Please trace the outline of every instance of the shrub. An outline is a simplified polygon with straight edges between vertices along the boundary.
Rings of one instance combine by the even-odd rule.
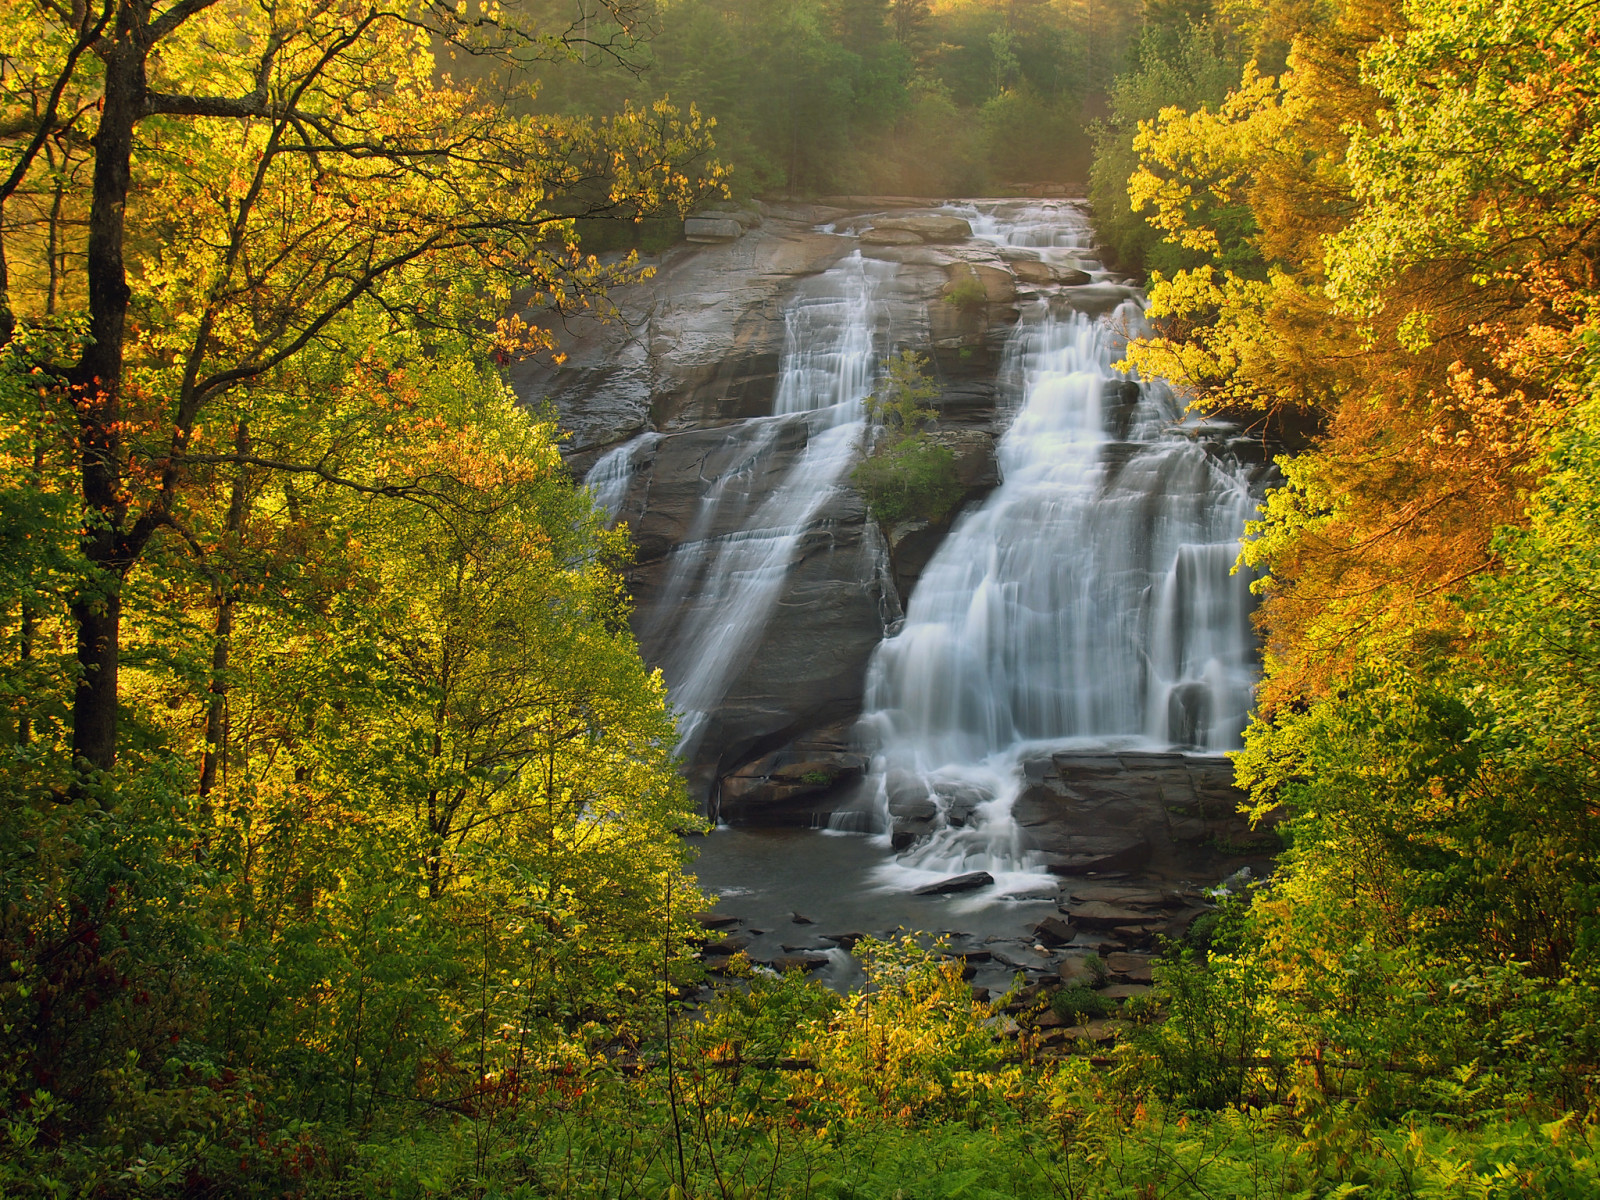
[[[876,517],[887,526],[913,517],[935,522],[942,521],[960,500],[964,491],[957,477],[954,456],[950,451],[919,434],[903,441],[891,449],[867,459],[858,466],[853,477]]]

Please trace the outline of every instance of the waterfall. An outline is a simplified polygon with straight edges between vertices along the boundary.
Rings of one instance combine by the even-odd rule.
[[[914,588],[901,632],[881,644],[869,665],[861,730],[875,753],[869,793],[880,829],[908,806],[936,809],[933,835],[901,856],[886,878],[901,887],[959,871],[985,869],[999,877],[1034,869],[1010,816],[1026,755],[1050,748],[1224,751],[1239,745],[1256,671],[1247,577],[1230,574],[1245,521],[1254,513],[1250,474],[1226,452],[1226,429],[1185,417],[1169,388],[1157,381],[1129,381],[1111,369],[1129,338],[1144,330],[1141,304],[1132,293],[1108,314],[1092,318],[1061,303],[1070,290],[1046,289],[1025,311],[1008,344],[1002,379],[1015,412],[998,448],[1003,482],[980,507],[960,517]],[[965,212],[978,235],[1002,247],[1034,247],[1044,261],[1098,269],[1081,258],[1089,230],[1075,210],[1034,205],[1008,223],[1005,211]]]
[[[596,507],[604,511],[607,525],[615,523],[621,511],[634,477],[639,456],[659,442],[661,434],[651,431],[647,431],[607,452],[590,469],[583,481],[593,497]]]
[[[801,287],[785,312],[785,337],[772,415],[729,426],[718,467],[708,474],[686,538],[671,551],[663,590],[652,606],[648,640],[662,649],[660,661],[679,720],[683,754],[691,755],[705,726],[754,649],[779,600],[792,565],[857,458],[865,429],[863,400],[872,390],[878,366],[888,351],[885,294],[897,267],[853,254]]]

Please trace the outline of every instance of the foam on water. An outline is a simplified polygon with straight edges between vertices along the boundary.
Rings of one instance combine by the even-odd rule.
[[[877,872],[882,886],[909,888],[957,873],[987,869],[997,883],[965,904],[1037,883],[1040,866],[1010,814],[1022,786],[1021,762],[1045,748],[1186,750],[1219,753],[1238,746],[1257,670],[1247,576],[1230,574],[1245,521],[1255,512],[1250,471],[1227,455],[1213,429],[1185,417],[1169,388],[1158,381],[1130,381],[1111,369],[1129,338],[1144,330],[1141,298],[1133,291],[1107,315],[1091,316],[1060,303],[1072,289],[1032,302],[1011,337],[1002,373],[1015,413],[998,449],[1003,482],[980,507],[960,517],[915,586],[901,632],[879,645],[869,667],[861,731],[874,750],[868,806],[878,830],[890,828],[895,805],[935,803],[935,833]],[[999,245],[1037,248],[1043,259],[1073,262],[1101,280],[1105,273],[1083,257],[1090,237],[1082,213],[1063,204],[959,209],[980,237]]]

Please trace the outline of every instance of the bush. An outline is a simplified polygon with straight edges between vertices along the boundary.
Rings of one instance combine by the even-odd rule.
[[[884,452],[867,459],[858,466],[853,477],[878,520],[888,526],[907,519],[919,518],[934,522],[942,521],[960,500],[964,490],[957,479],[954,455],[946,448],[936,444],[919,434]]]
[[[1052,998],[1051,1007],[1057,1016],[1077,1024],[1086,1020],[1105,1016],[1109,1010],[1105,999],[1085,984],[1058,990]]]

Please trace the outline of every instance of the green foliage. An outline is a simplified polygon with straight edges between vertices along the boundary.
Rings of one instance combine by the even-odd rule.
[[[1036,3],[1001,6],[977,0],[931,6],[920,0],[676,0],[657,9],[655,35],[614,67],[588,63],[556,64],[544,70],[540,107],[566,112],[607,112],[619,96],[666,95],[716,117],[719,153],[732,163],[736,189],[742,196],[773,191],[817,194],[978,195],[1006,181],[1081,180],[1088,162],[1084,115],[1095,110],[1136,31],[1140,5],[1128,0],[1086,6]]]
[[[1108,117],[1092,125],[1093,160],[1087,177],[1096,230],[1113,252],[1116,264],[1129,272],[1156,270],[1170,276],[1176,270],[1196,265],[1195,256],[1171,244],[1130,204],[1129,181],[1140,164],[1134,141],[1142,122],[1153,122],[1163,109],[1174,106],[1188,110],[1217,105],[1238,82],[1244,59],[1226,30],[1214,23],[1147,24],[1137,48],[1133,69],[1117,78],[1110,92]]]
[[[945,302],[965,312],[981,311],[987,304],[987,290],[980,279],[974,274],[968,273],[952,283],[944,297]]]
[[[1086,985],[1078,985],[1057,990],[1051,998],[1051,1009],[1058,1016],[1075,1024],[1079,1024],[1086,1020],[1106,1016],[1109,1010],[1107,1003],[1098,993]]]
[[[949,449],[932,440],[923,427],[937,419],[935,410],[927,406],[938,397],[938,386],[925,372],[925,359],[908,349],[888,360],[886,384],[865,401],[869,419],[883,426],[875,449],[855,470],[852,477],[879,521],[887,526],[908,519],[943,521],[965,493],[957,476],[955,458]]]

